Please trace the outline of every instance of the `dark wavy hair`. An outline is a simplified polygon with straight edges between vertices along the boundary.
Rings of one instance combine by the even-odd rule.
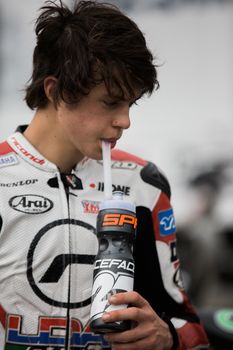
[[[37,38],[37,42],[33,56],[33,72],[26,88],[25,100],[30,109],[46,107],[48,101],[44,89],[44,79],[49,76],[56,77],[57,83],[53,92],[53,97],[55,104],[62,100],[68,104],[77,103],[81,97],[88,94],[91,88],[103,81],[110,96],[115,96],[117,90],[117,96],[123,98],[127,96],[134,97],[135,89],[142,91],[142,95],[146,93],[150,94],[160,86],[157,77],[157,67],[153,62],[153,55],[147,47],[144,35],[133,21],[112,4],[93,1],[81,1],[75,2],[73,11],[60,1],[46,1],[45,5],[40,8],[40,14],[36,21],[35,31]]]

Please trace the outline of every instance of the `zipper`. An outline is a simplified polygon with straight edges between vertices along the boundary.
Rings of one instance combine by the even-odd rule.
[[[68,286],[67,305],[68,305],[67,310],[66,317],[67,321],[66,323],[65,342],[65,346],[64,350],[70,350],[70,302],[71,282],[71,267],[72,263],[68,265],[69,273],[68,282]],[[64,188],[66,196],[67,201],[68,217],[69,222],[70,220],[70,205],[69,201],[70,191],[70,187],[68,182],[66,178],[66,175],[59,173],[59,176]],[[70,225],[68,226],[69,234],[69,252],[71,252],[71,246],[72,246],[71,242],[71,238]]]

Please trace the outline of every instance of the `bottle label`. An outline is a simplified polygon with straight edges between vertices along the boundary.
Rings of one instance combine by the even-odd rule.
[[[128,306],[126,305],[110,305],[108,302],[108,298],[112,295],[120,292],[133,291],[134,275],[134,263],[132,259],[107,259],[105,258],[96,260],[94,270],[94,280],[92,292],[92,301],[91,312],[90,316],[92,320],[99,318],[103,315],[104,312],[109,311],[125,308]]]
[[[108,232],[112,232],[116,233],[117,232],[126,234],[133,239],[134,237],[137,225],[137,218],[135,213],[122,209],[118,209],[114,208],[116,209],[105,209],[99,212],[97,219],[97,228],[98,236],[99,236],[104,233]]]

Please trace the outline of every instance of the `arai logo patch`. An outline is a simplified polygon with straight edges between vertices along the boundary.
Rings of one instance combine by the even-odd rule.
[[[12,197],[9,201],[9,203],[10,207],[17,211],[29,214],[39,214],[44,213],[50,210],[53,206],[53,202],[49,199],[39,195],[27,194],[25,195],[21,195]]]

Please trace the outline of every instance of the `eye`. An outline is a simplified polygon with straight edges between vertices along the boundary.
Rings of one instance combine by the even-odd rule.
[[[119,104],[119,101],[103,101],[106,106],[115,106]]]
[[[117,100],[113,99],[115,100],[110,99],[112,100],[105,99],[107,100],[103,100],[104,105],[109,108],[118,108],[120,105],[121,101],[119,100]]]

